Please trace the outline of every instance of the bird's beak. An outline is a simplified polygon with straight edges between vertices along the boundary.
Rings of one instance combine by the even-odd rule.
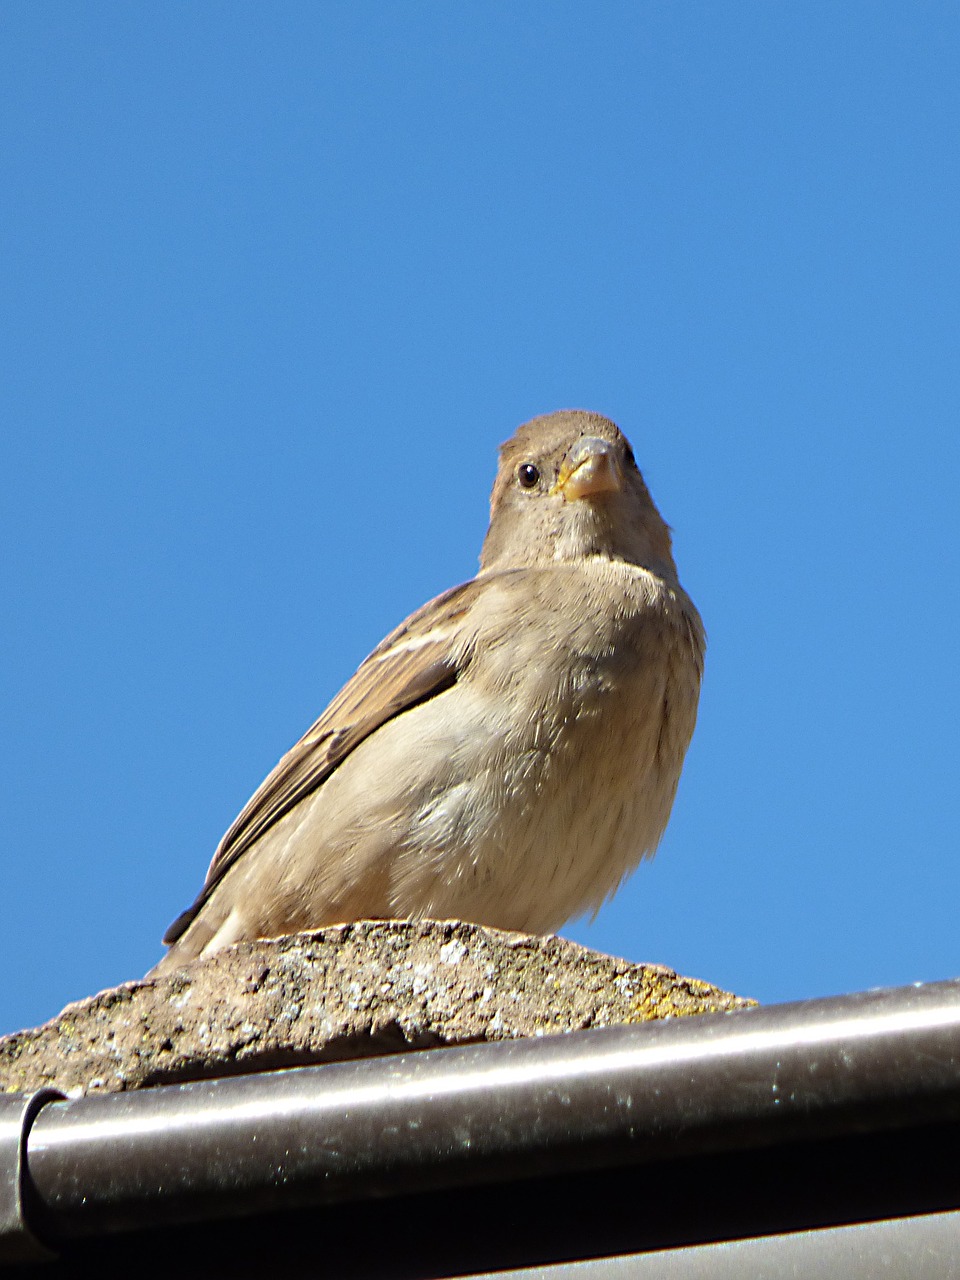
[[[556,482],[550,491],[551,495],[560,493],[567,502],[620,490],[622,486],[622,478],[613,444],[601,439],[592,437],[582,437],[572,448],[563,462]]]

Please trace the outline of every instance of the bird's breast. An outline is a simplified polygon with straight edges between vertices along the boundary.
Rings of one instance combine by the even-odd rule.
[[[643,857],[654,851],[668,819],[696,714],[703,651],[683,600],[656,583],[630,578],[611,609],[609,590],[593,605],[588,589],[579,601],[562,592],[551,602],[575,613],[550,627],[550,611],[542,608],[508,647],[489,639],[459,689],[457,734],[450,750],[450,785],[422,805],[415,842],[422,853],[415,877],[422,895],[427,872],[438,875],[430,909],[508,928],[549,932],[576,914],[599,906]]]

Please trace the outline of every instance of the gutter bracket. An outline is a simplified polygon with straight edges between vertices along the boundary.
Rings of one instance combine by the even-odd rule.
[[[32,1232],[25,1217],[24,1200],[29,1191],[26,1157],[28,1135],[36,1117],[48,1102],[65,1100],[65,1095],[54,1088],[42,1088],[31,1094],[0,1095],[0,1266],[12,1264],[53,1260],[57,1255],[45,1246]]]

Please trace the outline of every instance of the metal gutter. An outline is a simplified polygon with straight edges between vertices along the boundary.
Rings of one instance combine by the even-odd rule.
[[[64,1095],[53,1089],[41,1089],[29,1095],[0,1096],[0,1263],[24,1263],[50,1259],[56,1255],[45,1248],[29,1228],[25,1208],[25,1200],[29,1194],[29,1184],[25,1169],[26,1141],[33,1123],[43,1106],[52,1101],[63,1099]]]
[[[435,1050],[46,1103],[24,1126],[21,1140],[34,1234],[49,1245],[92,1236],[335,1202],[666,1160],[694,1154],[744,1150],[960,1119],[960,980],[807,1002],[527,1040]],[[7,1218],[7,1246],[15,1244],[16,1220]]]

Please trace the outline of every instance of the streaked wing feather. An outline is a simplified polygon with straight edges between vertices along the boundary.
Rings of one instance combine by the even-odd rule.
[[[454,685],[470,658],[460,625],[479,587],[473,579],[437,597],[408,618],[373,651],[304,736],[286,753],[247,803],[221,841],[215,853],[202,890],[195,903],[172,924],[163,940],[170,944],[183,933],[229,867],[271,827],[328,778],[353,749],[388,720]]]

